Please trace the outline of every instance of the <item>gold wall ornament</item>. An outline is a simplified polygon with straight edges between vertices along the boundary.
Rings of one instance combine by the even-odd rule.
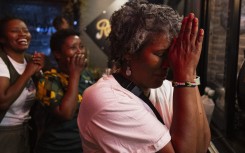
[[[111,30],[110,23],[108,19],[102,18],[104,19],[99,20],[96,25],[96,29],[99,31],[96,33],[96,38],[99,39],[103,38],[103,35],[106,39],[108,37]]]

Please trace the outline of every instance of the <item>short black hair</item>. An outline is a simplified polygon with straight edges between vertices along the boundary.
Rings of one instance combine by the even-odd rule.
[[[56,16],[53,21],[52,23],[53,27],[57,30],[61,28],[60,27],[63,23],[64,21],[62,20],[66,20],[68,23],[69,24],[68,20],[63,16]]]
[[[5,33],[6,23],[7,25],[9,21],[16,20],[20,20],[24,22],[25,24],[26,22],[24,20],[19,17],[13,16],[6,16],[0,19],[0,35],[1,39],[3,37],[5,37]]]
[[[61,49],[61,47],[67,37],[76,35],[79,36],[80,36],[80,33],[77,31],[73,29],[69,28],[70,29],[62,29],[58,31],[53,34],[52,35],[50,41],[50,47],[52,52],[56,51],[60,51]]]

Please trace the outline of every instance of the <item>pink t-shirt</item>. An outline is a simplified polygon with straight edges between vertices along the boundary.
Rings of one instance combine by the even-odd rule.
[[[147,104],[146,104],[139,98],[126,89],[125,89],[111,76],[104,76],[95,84],[85,90],[80,108],[78,119],[78,124],[82,140],[83,150],[85,153],[100,152],[145,152],[149,153],[158,151],[166,145],[170,141],[171,137],[169,132],[169,128],[171,123],[172,110],[166,110],[168,109],[172,109],[172,102],[171,98],[173,89],[169,82],[164,83],[168,87],[165,89],[152,89],[150,99],[155,101],[153,103],[159,111],[167,111],[159,114],[168,116],[163,118],[166,126],[160,122]],[[168,96],[160,99],[155,99],[160,93],[163,96]],[[164,107],[160,106],[164,104]]]

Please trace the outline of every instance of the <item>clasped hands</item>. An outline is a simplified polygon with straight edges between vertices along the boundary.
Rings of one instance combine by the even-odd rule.
[[[69,67],[70,71],[77,71],[81,72],[87,65],[87,61],[88,61],[84,53],[75,53],[73,56],[68,58]]]
[[[184,18],[182,22],[181,29],[177,38],[174,38],[173,42],[170,47],[169,52],[169,60],[170,66],[173,71],[174,81],[193,81],[195,78],[197,64],[198,64],[202,48],[203,39],[204,35],[204,30],[202,29],[198,29],[198,20],[193,13],[191,13],[186,17]]]

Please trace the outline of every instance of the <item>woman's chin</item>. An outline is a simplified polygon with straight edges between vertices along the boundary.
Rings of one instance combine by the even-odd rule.
[[[163,80],[158,80],[160,81],[156,81],[153,83],[151,88],[157,88],[161,86],[163,84]]]
[[[24,52],[29,48],[27,47],[26,47],[22,46],[24,47],[19,47],[18,50],[20,52]]]

